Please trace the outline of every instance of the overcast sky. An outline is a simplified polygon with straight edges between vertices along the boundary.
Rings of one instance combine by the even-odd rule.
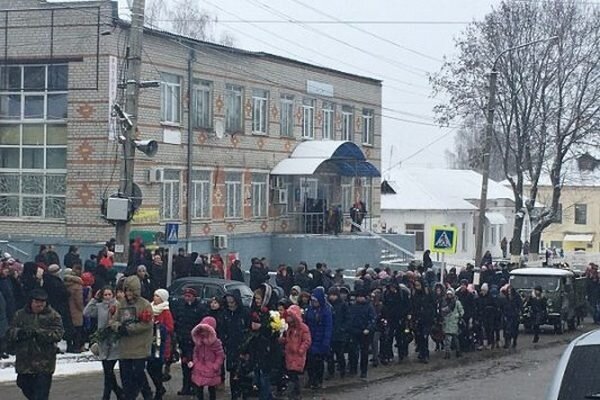
[[[432,108],[440,99],[432,99],[427,73],[439,70],[442,57],[454,55],[453,39],[466,27],[466,22],[481,18],[500,0],[327,0],[197,0],[201,7],[219,18],[218,30],[226,30],[234,36],[236,46],[246,49],[264,51],[383,80],[383,173],[391,165],[395,164],[440,167],[445,166],[444,150],[453,146],[453,129],[426,125],[434,124]],[[335,19],[346,21],[398,21],[422,23],[369,24],[350,25],[345,23],[303,25],[295,23],[234,23],[229,21],[284,20],[313,21]],[[128,0],[119,0],[121,12],[127,11]],[[398,118],[422,123],[402,122]],[[166,0],[174,6],[178,0]],[[382,38],[377,38],[362,31],[369,32]],[[420,154],[412,155],[425,148]]]

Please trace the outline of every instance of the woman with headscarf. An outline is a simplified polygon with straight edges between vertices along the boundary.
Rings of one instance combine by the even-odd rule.
[[[169,307],[169,292],[165,289],[160,288],[155,291],[151,305],[154,318],[153,340],[151,353],[147,363],[146,369],[155,387],[155,400],[161,400],[166,391],[163,385],[163,367],[166,361],[170,359],[171,355],[171,341],[174,331],[174,322]]]
[[[445,302],[442,307],[441,311],[444,318],[445,348],[445,359],[450,359],[450,352],[453,346],[456,350],[456,356],[457,358],[461,356],[459,342],[458,344],[459,322],[464,313],[462,305],[455,295],[454,289],[447,288]]]

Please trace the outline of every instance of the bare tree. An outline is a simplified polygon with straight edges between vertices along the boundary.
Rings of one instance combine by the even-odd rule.
[[[486,76],[493,62],[502,51],[526,43],[558,35],[558,43],[541,43],[508,53],[497,63],[498,77],[497,104],[493,140],[495,150],[501,157],[502,173],[511,185],[514,196],[515,222],[511,243],[511,253],[518,256],[522,248],[521,235],[525,217],[529,216],[532,225],[531,252],[537,252],[542,231],[556,219],[562,184],[562,167],[569,150],[583,142],[598,127],[599,85],[599,8],[574,1],[556,0],[544,2],[525,2],[509,0],[502,3],[481,21],[470,24],[456,43],[459,55],[456,59],[447,61],[440,71],[431,78],[435,91],[449,93],[450,101],[435,108],[441,123],[457,118],[467,119],[486,112],[487,95]],[[552,203],[540,210],[536,209],[539,178],[548,172],[553,185]]]
[[[221,44],[232,47],[235,43],[235,39],[233,35],[226,31],[222,31],[217,41],[215,34],[218,23],[217,17],[209,12],[200,8],[197,0],[182,0],[178,1],[158,0],[147,0],[146,5],[146,24],[151,27],[163,29],[177,34],[199,40],[208,41]]]

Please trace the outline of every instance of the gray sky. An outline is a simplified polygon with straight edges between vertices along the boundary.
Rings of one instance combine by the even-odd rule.
[[[303,25],[292,23],[234,23],[225,21],[254,20],[296,20],[300,21],[331,20],[326,14],[343,21],[450,21],[465,22],[482,18],[498,0],[421,0],[417,1],[395,0],[197,0],[201,7],[219,18],[216,35],[225,29],[234,36],[237,47],[268,52],[383,80],[383,114],[392,118],[383,117],[383,171],[391,164],[407,159],[401,164],[434,167],[445,166],[444,150],[453,147],[453,129],[426,125],[433,124],[432,107],[440,100],[431,98],[431,92],[426,73],[438,71],[443,57],[454,54],[453,39],[465,28],[466,24],[361,24],[350,26],[344,23]],[[127,0],[119,0],[121,12],[127,12]],[[433,142],[437,142],[417,155],[412,155]],[[384,39],[379,39],[359,30],[365,30]],[[401,121],[397,119],[416,121],[422,124]],[[165,0],[176,5],[178,0]]]

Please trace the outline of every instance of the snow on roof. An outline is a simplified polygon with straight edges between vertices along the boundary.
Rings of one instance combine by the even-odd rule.
[[[523,268],[515,269],[510,272],[511,275],[533,275],[560,276],[573,276],[573,271],[556,268],[548,267],[534,267],[532,268]]]
[[[397,194],[381,194],[381,209],[388,209],[470,210],[477,208],[467,200],[479,200],[481,188],[481,175],[473,171],[467,170],[412,168],[397,168],[388,172],[389,176],[388,182]],[[513,199],[513,191],[490,179],[488,190],[488,199]]]

